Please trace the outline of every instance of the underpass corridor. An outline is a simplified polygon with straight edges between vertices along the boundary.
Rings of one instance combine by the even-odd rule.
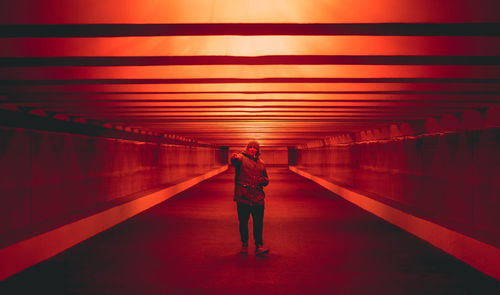
[[[500,295],[500,0],[321,0],[71,0],[0,0],[0,295],[49,294],[115,295],[142,294],[349,294],[353,295],[444,294]],[[268,169],[271,182],[265,189],[264,248],[270,248],[269,254],[256,257],[251,237],[249,255],[237,255],[241,245],[235,199],[247,192],[259,202],[266,179],[262,164]],[[235,166],[260,170],[235,181]],[[230,162],[234,153],[259,152],[257,158],[241,156],[241,165]]]
[[[254,256],[252,246],[248,255],[238,254],[240,245],[235,204],[232,200],[234,174],[231,169],[203,182],[132,218],[0,283],[0,294],[27,294],[32,290],[46,294],[251,294],[259,293],[268,294],[497,294],[500,290],[500,282],[485,275],[424,241],[361,209],[313,182],[293,173],[283,166],[269,167],[270,183],[266,190],[267,198],[265,213],[264,242],[271,250],[267,256]]]

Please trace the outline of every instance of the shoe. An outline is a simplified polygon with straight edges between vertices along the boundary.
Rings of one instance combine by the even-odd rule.
[[[247,254],[248,252],[248,243],[243,243],[240,251],[240,254]]]
[[[268,248],[264,248],[263,245],[258,245],[256,246],[255,255],[263,255],[269,253],[270,250]]]

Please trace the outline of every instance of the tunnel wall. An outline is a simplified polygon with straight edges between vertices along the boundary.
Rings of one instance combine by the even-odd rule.
[[[171,145],[59,133],[10,128],[0,128],[0,237],[2,242],[9,241],[9,233],[20,231],[63,220],[69,216],[97,208],[106,204],[111,204],[125,198],[132,198],[141,192],[171,185],[207,172],[221,166],[219,149],[202,147]]]
[[[499,108],[488,111],[486,118],[478,112],[468,112],[458,116],[445,116],[441,120],[431,119],[424,122],[405,123],[384,128],[330,137],[293,150],[295,164],[290,169],[320,184],[364,209],[424,239],[495,278],[500,279],[498,267],[500,260],[500,220],[496,217],[500,209],[500,147]]]
[[[500,172],[500,128],[459,132],[434,135],[425,135],[420,137],[385,141],[365,141],[307,149],[298,149],[297,167],[317,176],[324,178],[337,184],[363,192],[376,199],[418,216],[422,216],[437,222],[475,235],[490,242],[500,245],[499,241],[491,238],[500,236],[500,219],[496,217],[500,211]]]

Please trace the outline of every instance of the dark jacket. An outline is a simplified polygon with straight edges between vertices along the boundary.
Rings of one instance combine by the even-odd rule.
[[[265,194],[263,190],[264,186],[268,185],[269,181],[266,169],[262,160],[258,157],[254,158],[243,151],[242,153],[241,160],[237,158],[235,159],[231,159],[231,162],[235,168],[235,184],[234,201],[250,205],[264,205]]]

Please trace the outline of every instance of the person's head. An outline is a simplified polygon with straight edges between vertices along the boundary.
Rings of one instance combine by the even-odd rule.
[[[260,145],[256,140],[252,140],[247,144],[247,148],[246,149],[248,154],[254,157],[258,157],[260,154]]]

